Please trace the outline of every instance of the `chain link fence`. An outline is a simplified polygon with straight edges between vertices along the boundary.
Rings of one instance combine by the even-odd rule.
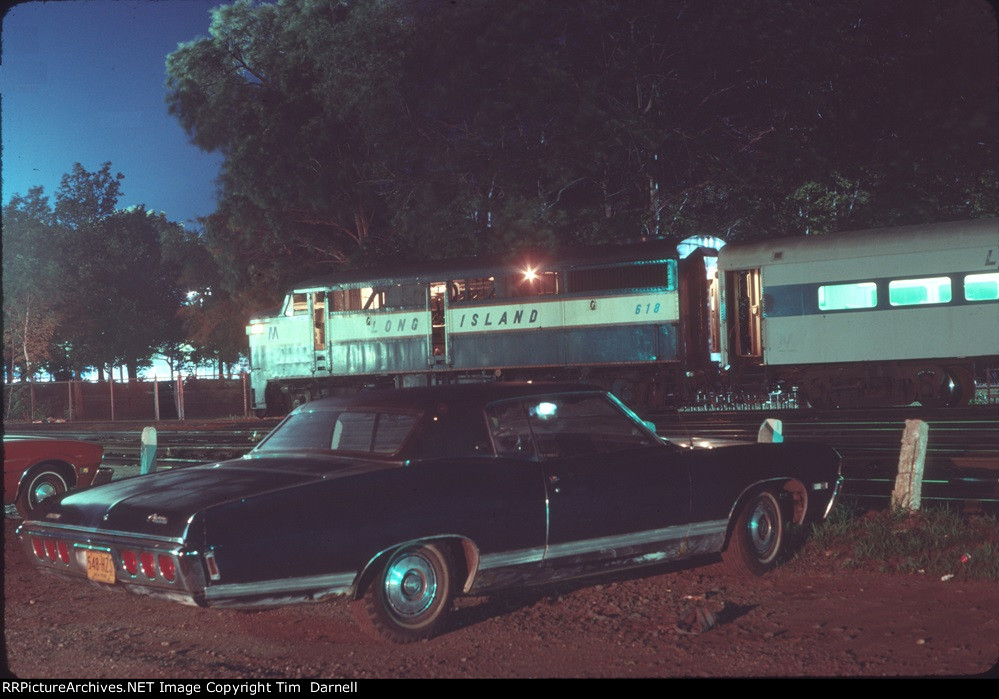
[[[72,381],[5,384],[3,388],[4,422],[54,422],[241,418],[250,416],[248,379],[245,374],[236,379],[216,379],[190,378],[167,381],[97,382]]]

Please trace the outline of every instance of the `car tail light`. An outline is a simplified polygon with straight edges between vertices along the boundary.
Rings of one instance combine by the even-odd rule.
[[[35,554],[38,559],[44,560],[45,556],[45,549],[43,541],[37,537],[31,537],[32,545]]]
[[[59,559],[65,564],[69,565],[69,548],[67,542],[63,541],[57,541],[57,548]]]
[[[158,564],[161,575],[168,581],[172,581],[175,579],[176,573],[175,565],[172,556],[160,554],[158,557]]]
[[[138,571],[138,560],[134,551],[128,550],[123,550],[121,554],[122,562],[127,572],[132,575],[136,575]]]
[[[54,563],[57,559],[56,541],[49,539],[45,539],[44,544],[47,557],[50,561]]]
[[[140,552],[139,557],[142,570],[147,577],[151,579],[155,578],[156,572],[154,558],[153,554],[150,552]]]

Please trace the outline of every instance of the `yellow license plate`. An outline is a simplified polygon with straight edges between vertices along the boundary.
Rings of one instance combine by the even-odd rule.
[[[104,583],[114,584],[116,580],[116,574],[113,559],[110,553],[87,550],[86,555],[87,575],[88,579]]]

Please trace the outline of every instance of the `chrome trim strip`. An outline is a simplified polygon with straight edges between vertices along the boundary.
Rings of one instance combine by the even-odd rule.
[[[480,559],[479,570],[489,570],[495,568],[536,563],[551,559],[596,552],[603,550],[657,543],[673,543],[685,540],[716,540],[727,531],[728,521],[722,519],[710,521],[699,522],[688,525],[678,525],[655,530],[604,537],[549,546],[547,550],[539,548],[524,549],[515,551],[482,555]]]
[[[720,533],[724,534],[728,528],[729,521],[724,519],[710,521],[691,523],[688,535],[691,538],[704,536],[708,536]]]
[[[827,518],[836,504],[840,494],[840,490],[844,480],[842,473],[838,474],[828,501],[824,510],[822,517],[823,520]]]
[[[550,559],[597,552],[603,550],[628,547],[660,542],[682,540],[688,531],[688,525],[676,525],[666,528],[626,534],[609,536],[559,544],[549,546],[545,556],[546,560]]]
[[[84,537],[87,541],[94,540],[114,539],[137,540],[142,540],[159,543],[181,544],[185,541],[183,537],[170,537],[147,534],[140,534],[114,530],[95,529],[91,527],[83,527],[76,525],[69,525],[32,520],[21,525],[24,532],[42,534],[49,530],[76,533]]]
[[[354,572],[328,575],[323,575],[246,583],[236,583],[207,586],[205,592],[205,597],[210,602],[221,599],[261,595],[271,595],[285,593],[315,591],[322,590],[323,594],[348,594],[358,573]]]
[[[480,558],[479,571],[502,567],[538,563],[542,561],[544,557],[544,548],[534,548],[508,552],[483,555]]]

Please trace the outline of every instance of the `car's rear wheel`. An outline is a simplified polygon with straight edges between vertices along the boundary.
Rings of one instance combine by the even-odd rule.
[[[388,556],[380,571],[354,609],[360,623],[365,630],[398,643],[407,643],[431,637],[439,633],[450,608],[452,599],[452,564],[447,550],[431,544],[402,548]]]
[[[723,553],[723,558],[729,569],[738,574],[761,575],[774,568],[784,548],[785,536],[784,518],[777,497],[769,490],[761,490],[747,499],[740,509],[735,521],[728,546]]]
[[[28,517],[39,505],[42,501],[65,492],[68,488],[67,484],[62,475],[50,467],[37,467],[29,473],[17,498],[16,503],[17,510],[22,517]]]

